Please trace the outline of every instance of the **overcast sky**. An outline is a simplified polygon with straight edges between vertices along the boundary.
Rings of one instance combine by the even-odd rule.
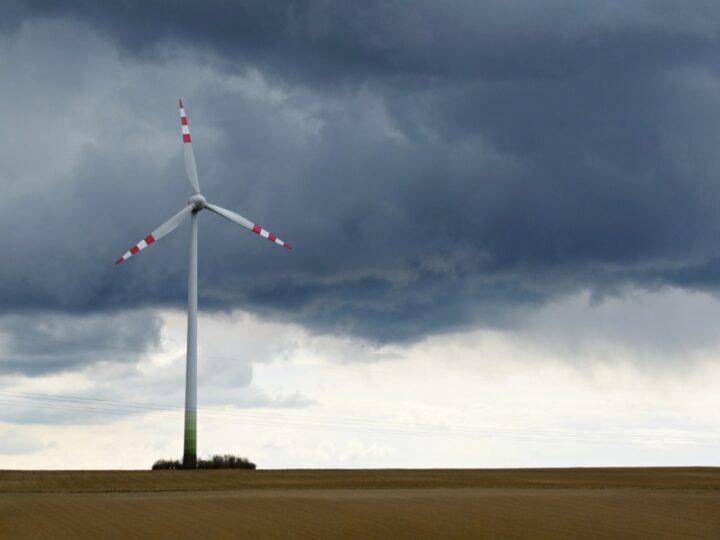
[[[718,464],[720,369],[717,365],[720,262],[720,4],[708,1],[539,1],[185,2],[128,1],[108,3],[0,0],[0,250],[0,467],[145,467],[158,457],[180,457],[182,426],[175,408],[183,405],[187,224],[118,268],[112,262],[187,203],[191,191],[184,172],[177,99],[185,99],[203,192],[208,200],[240,213],[293,245],[293,251],[278,248],[208,212],[200,215],[200,453],[244,453],[263,466],[478,466],[672,464]]]

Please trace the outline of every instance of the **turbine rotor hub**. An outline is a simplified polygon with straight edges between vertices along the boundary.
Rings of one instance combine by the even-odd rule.
[[[197,212],[201,210],[207,206],[207,202],[205,198],[199,193],[195,193],[197,194],[192,195],[188,201],[188,205],[189,204],[193,206],[193,212]]]

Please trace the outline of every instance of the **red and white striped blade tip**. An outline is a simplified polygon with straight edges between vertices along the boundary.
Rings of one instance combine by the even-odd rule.
[[[191,143],[192,141],[189,129],[188,120],[184,108],[182,99],[179,99],[180,112],[183,143]]]
[[[293,248],[287,243],[283,241],[278,238],[273,234],[254,223],[251,231],[265,238],[274,243],[287,248],[288,250]]]
[[[137,253],[141,250],[155,242],[155,239],[152,234],[148,234],[142,241],[135,245],[114,263],[116,265],[120,264],[129,258]]]

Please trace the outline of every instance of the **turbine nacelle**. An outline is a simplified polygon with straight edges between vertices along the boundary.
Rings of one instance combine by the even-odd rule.
[[[194,193],[188,201],[189,205],[193,206],[193,213],[196,213],[203,209],[207,207],[207,202],[205,198],[199,193]]]

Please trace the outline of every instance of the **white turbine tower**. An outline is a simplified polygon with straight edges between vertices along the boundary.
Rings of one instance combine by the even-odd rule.
[[[115,264],[119,264],[174,230],[189,216],[191,220],[188,278],[188,315],[185,412],[183,468],[196,468],[197,464],[197,227],[197,214],[205,208],[283,247],[290,248],[290,246],[258,225],[231,211],[207,202],[200,191],[197,169],[187,119],[182,100],[179,101],[185,164],[186,169],[193,192],[186,207],[176,214],[124,254]]]

